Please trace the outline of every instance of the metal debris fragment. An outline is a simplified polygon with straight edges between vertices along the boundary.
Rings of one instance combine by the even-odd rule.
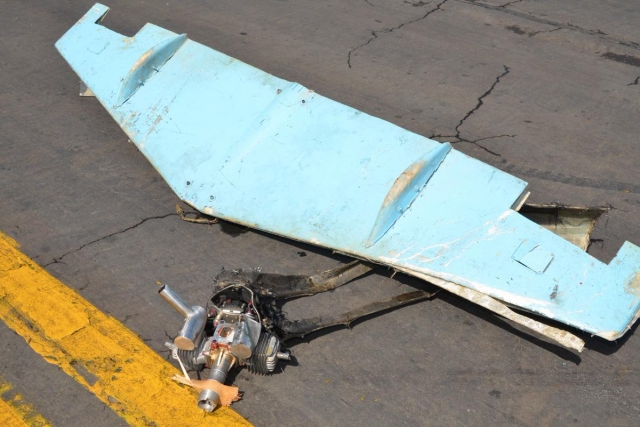
[[[185,213],[182,207],[178,204],[176,204],[176,213],[180,216],[183,221],[194,223],[205,224],[215,224],[219,222],[218,218],[208,217],[202,215],[198,213],[193,212]],[[196,217],[191,217],[187,215],[193,215]]]

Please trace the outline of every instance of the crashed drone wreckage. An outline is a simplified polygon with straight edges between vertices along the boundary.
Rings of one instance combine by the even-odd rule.
[[[425,280],[549,338],[566,347],[581,352],[585,341],[567,331],[552,327],[518,313],[509,307],[539,315],[611,341],[623,336],[638,318],[640,307],[640,247],[626,241],[608,265],[585,252],[589,237],[555,234],[557,227],[544,227],[521,211],[528,195],[524,181],[452,149],[451,144],[434,141],[320,95],[296,83],[288,82],[163,28],[147,23],[134,37],[126,37],[99,24],[109,9],[96,3],[55,45],[81,80],[81,96],[95,96],[183,202],[203,214],[325,248]],[[245,319],[237,331],[239,343],[260,345],[256,327],[252,329],[253,304],[239,288],[235,302],[247,305],[242,313],[225,312],[225,305],[213,305],[230,322]],[[236,342],[226,340],[234,363],[254,366],[248,352],[231,353]],[[578,222],[590,228],[595,220],[576,211]],[[179,305],[187,320],[196,315]],[[262,326],[261,333],[286,333]]]
[[[224,385],[228,372],[235,366],[245,366],[251,373],[265,375],[273,372],[279,360],[291,360],[292,355],[283,343],[289,339],[302,336],[317,330],[338,325],[347,325],[362,317],[429,298],[433,293],[421,291],[408,292],[388,299],[363,306],[339,315],[290,320],[278,304],[284,300],[312,295],[333,290],[373,270],[375,266],[357,260],[337,268],[312,276],[269,274],[256,270],[224,270],[216,277],[214,294],[206,308],[199,306],[190,307],[171,289],[164,284],[159,291],[160,296],[185,318],[183,326],[172,343],[166,343],[174,360],[179,361],[184,377],[176,375],[174,379],[201,391],[198,400],[198,406],[209,413],[219,405],[228,405],[239,398],[238,388]],[[205,367],[209,369],[208,380],[193,380],[189,377],[188,370],[202,371]]]

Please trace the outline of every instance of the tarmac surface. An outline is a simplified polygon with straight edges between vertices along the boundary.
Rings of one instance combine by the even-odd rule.
[[[589,253],[608,263],[626,239],[640,246],[640,5],[633,2],[501,0],[379,1],[148,1],[110,1],[111,11],[102,24],[125,35],[134,35],[147,21],[157,24],[287,80],[298,82],[323,95],[428,137],[454,143],[455,148],[529,182],[530,202],[612,207],[596,225]],[[212,279],[224,268],[260,268],[268,272],[312,274],[348,261],[327,251],[224,223],[209,226],[184,222],[175,213],[176,196],[95,99],[78,97],[78,79],[52,45],[94,4],[90,1],[4,1],[0,3],[0,230],[20,242],[22,251],[105,313],[122,321],[158,353],[167,354],[163,343],[181,327],[181,318],[156,294],[158,283],[169,284],[190,304],[204,304],[210,295]],[[581,355],[564,350],[443,291],[432,299],[357,322],[351,329],[335,328],[292,343],[298,361],[272,376],[254,376],[242,369],[232,379],[246,394],[232,407],[256,426],[467,426],[636,426],[640,415],[640,341],[634,328],[617,344],[586,336],[587,347]],[[55,426],[124,425],[123,420],[86,390],[32,351],[24,341],[0,323],[2,377]],[[382,270],[328,294],[296,300],[285,307],[292,317],[336,312],[414,289],[434,289],[428,285]]]

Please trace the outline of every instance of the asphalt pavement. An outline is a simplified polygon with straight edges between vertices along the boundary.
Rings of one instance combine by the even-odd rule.
[[[596,225],[589,253],[608,263],[625,240],[640,244],[640,3],[619,1],[452,0],[424,1],[197,0],[188,2],[148,1],[110,1],[104,25],[130,37],[149,21],[287,80],[296,81],[321,94],[425,136],[454,143],[455,148],[529,182],[532,202],[611,207]],[[156,351],[166,356],[165,340],[179,329],[182,319],[155,294],[159,283],[169,284],[192,304],[204,304],[211,293],[212,280],[222,268],[261,268],[266,272],[312,274],[349,260],[328,251],[225,223],[210,225],[186,223],[175,214],[176,196],[95,99],[78,97],[78,78],[54,48],[54,42],[94,4],[90,1],[2,1],[0,13],[0,230],[20,243],[22,251],[104,312],[122,321]],[[347,328],[334,328],[293,342],[297,362],[270,376],[255,376],[242,369],[232,379],[246,394],[232,407],[256,426],[568,426],[636,426],[640,415],[640,340],[633,329],[616,344],[582,334],[588,345],[581,355],[564,350],[452,295],[440,292],[431,300],[368,318]],[[52,365],[45,362],[2,324],[1,376],[32,403],[36,410],[57,426],[122,425],[122,419]],[[429,285],[383,270],[330,293],[293,301],[285,307],[291,316],[332,313]]]

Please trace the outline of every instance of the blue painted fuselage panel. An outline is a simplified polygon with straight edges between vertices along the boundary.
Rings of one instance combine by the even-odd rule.
[[[66,60],[181,199],[202,212],[279,235],[325,247],[408,271],[420,272],[471,288],[496,298],[612,340],[626,331],[636,317],[640,302],[640,249],[627,242],[609,266],[511,210],[527,183],[453,149],[442,155],[441,144],[319,95],[301,85],[285,81],[176,34],[148,23],[135,37],[124,37],[96,23],[109,9],[98,4],[56,44]],[[408,206],[373,245],[366,246],[388,192],[410,165],[439,151],[440,164],[431,168],[432,174]],[[144,74],[136,68],[147,60]],[[143,76],[132,82],[130,75]]]

